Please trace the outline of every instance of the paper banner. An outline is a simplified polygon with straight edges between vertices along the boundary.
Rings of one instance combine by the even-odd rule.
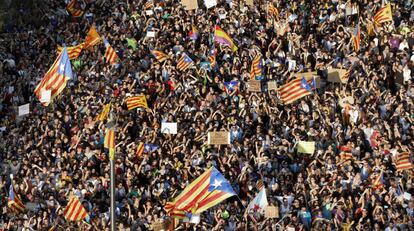
[[[346,69],[341,69],[331,68],[329,69],[328,70],[328,80],[329,82],[340,83],[346,83],[347,81],[348,80],[343,78],[343,77],[347,71]]]
[[[197,0],[181,0],[181,4],[183,5],[186,10],[193,10],[198,9],[198,4]]]
[[[172,123],[163,122],[161,125],[161,133],[168,134],[177,134],[177,123],[172,122]]]
[[[217,5],[217,0],[204,0],[205,5],[207,8],[208,9]]]
[[[209,132],[208,135],[208,144],[216,145],[225,144],[230,144],[230,133],[225,131],[221,132]]]
[[[250,80],[248,83],[248,91],[253,92],[261,92],[261,85],[260,81],[254,80]]]
[[[315,142],[309,142],[303,141],[299,141],[297,145],[297,149],[299,153],[313,154],[315,151]]]
[[[276,81],[270,81],[266,84],[268,84],[268,91],[275,90],[277,90],[277,86]]]
[[[278,207],[274,206],[268,206],[265,211],[265,217],[268,218],[279,218],[279,211]]]
[[[51,99],[51,90],[45,90],[41,92],[41,96],[40,101],[42,103],[50,103]]]
[[[18,111],[18,115],[21,116],[25,115],[30,113],[30,104],[27,104],[19,106]]]

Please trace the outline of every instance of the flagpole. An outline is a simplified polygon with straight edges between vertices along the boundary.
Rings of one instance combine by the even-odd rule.
[[[115,173],[114,162],[113,158],[110,158],[110,217],[111,227],[111,231],[115,231],[115,219],[116,221],[115,212]]]

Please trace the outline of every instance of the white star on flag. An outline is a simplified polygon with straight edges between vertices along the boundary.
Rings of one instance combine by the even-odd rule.
[[[62,63],[60,66],[60,71],[63,72],[64,72],[65,68],[65,64]]]
[[[213,188],[217,188],[221,186],[222,182],[223,181],[219,180],[215,179],[213,184],[211,185],[215,187]]]

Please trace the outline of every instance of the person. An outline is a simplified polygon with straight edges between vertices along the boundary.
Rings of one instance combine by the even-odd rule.
[[[110,189],[108,152],[104,147],[105,129],[112,126],[115,130],[116,225],[118,230],[148,230],[160,223],[169,224],[179,230],[193,229],[208,230],[273,230],[277,229],[318,230],[382,230],[413,229],[414,173],[412,168],[414,121],[414,43],[413,1],[392,2],[393,21],[375,25],[372,18],[381,6],[381,1],[256,0],[251,7],[243,1],[217,1],[217,5],[209,9],[200,4],[197,10],[186,10],[180,1],[78,0],[85,14],[77,18],[66,12],[64,2],[52,0],[29,6],[22,4],[17,12],[36,15],[44,13],[35,24],[27,20],[8,20],[0,37],[0,138],[0,230],[46,230],[56,226],[58,230],[109,230]],[[174,223],[163,207],[182,192],[185,187],[211,166],[215,166],[231,184],[237,194],[202,213],[198,224],[184,222]],[[71,61],[74,76],[59,96],[47,107],[43,107],[33,92],[58,55],[55,47],[82,44],[91,25],[111,44],[119,58],[114,66],[104,60],[105,48],[103,43],[82,50],[78,58]],[[312,93],[290,104],[284,104],[279,87],[309,72],[317,81]],[[269,203],[278,207],[279,217],[273,218],[244,216],[246,206],[260,190],[258,181],[263,182]],[[89,219],[78,223],[66,221],[63,215],[71,193],[77,196],[89,214]],[[253,60],[257,53],[262,56],[261,92],[249,91],[250,72]],[[11,173],[16,193],[27,207],[24,213],[12,213],[6,204],[11,183]],[[207,134],[212,131],[229,131],[230,145],[207,145]],[[213,41],[215,24],[223,29],[238,47],[237,51]],[[148,108],[128,109],[125,102],[128,97],[143,94],[147,98]],[[315,141],[314,154],[304,154],[297,151],[298,141]],[[177,68],[178,59],[184,51],[194,62],[185,72]],[[342,83],[332,81],[332,67],[350,72]],[[163,122],[177,122],[177,134],[165,134],[160,131]],[[361,37],[360,50],[356,52],[352,43],[355,26],[359,23]],[[102,120],[96,119],[106,104],[112,105],[108,118]],[[18,117],[18,106],[30,103],[30,114]],[[169,58],[160,62],[151,54],[153,50],[163,51]],[[224,89],[225,83],[238,82],[237,88],[230,92]],[[193,25],[198,31],[198,39],[188,38]],[[398,161],[403,155],[408,167],[402,171]],[[270,81],[276,84],[277,90],[266,90]],[[149,147],[137,154],[140,143]],[[149,30],[155,32],[155,37],[147,36]],[[269,11],[271,4],[277,11]]]

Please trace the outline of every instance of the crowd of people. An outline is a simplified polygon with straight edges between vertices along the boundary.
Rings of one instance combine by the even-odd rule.
[[[150,230],[154,223],[169,219],[164,206],[210,166],[215,166],[231,184],[237,195],[202,213],[198,224],[180,222],[174,229],[184,230],[414,230],[414,175],[412,170],[397,171],[395,160],[399,153],[408,152],[411,158],[414,148],[414,2],[410,0],[391,0],[393,21],[373,26],[373,16],[381,6],[382,1],[308,0],[255,0],[251,7],[241,0],[218,0],[218,6],[208,9],[200,2],[198,10],[186,10],[178,0],[154,0],[151,7],[143,0],[78,0],[85,12],[82,17],[74,18],[64,10],[68,1],[44,1],[43,25],[8,25],[0,36],[1,109],[0,176],[0,230],[47,230],[52,227],[62,230],[109,230],[109,156],[103,145],[107,120],[96,120],[104,104],[112,103],[111,115],[116,122],[116,230]],[[57,57],[56,46],[80,44],[93,24],[99,34],[107,39],[119,56],[118,64],[110,65],[102,59],[105,48],[102,44],[84,50],[72,64],[74,78],[69,81],[64,91],[47,107],[42,106],[33,91]],[[320,83],[313,93],[290,104],[283,104],[277,91],[268,91],[265,86],[268,81],[275,81],[279,87],[288,82],[294,73],[316,71]],[[263,182],[270,205],[279,207],[279,218],[251,218],[244,209],[258,192],[257,182]],[[70,194],[77,195],[90,216],[86,222],[69,222],[64,219],[63,212]],[[213,33],[216,24],[226,31],[238,47],[238,51],[216,43],[216,65],[210,69],[203,67],[214,44]],[[252,60],[257,53],[261,53],[264,61],[261,93],[247,91]],[[12,213],[6,208],[11,174],[17,195],[27,207],[24,213]],[[230,131],[231,145],[207,145],[207,133],[211,131]],[[146,95],[149,109],[126,110],[125,97],[140,94]],[[351,69],[347,83],[328,82],[329,68]],[[190,56],[195,64],[186,71],[177,70],[176,64],[183,51]],[[297,153],[297,141],[316,141],[315,154]],[[178,122],[177,135],[161,133],[161,122]],[[361,33],[360,51],[355,51],[351,36],[358,22]],[[171,58],[159,63],[150,52],[155,49],[166,53]],[[155,146],[141,156],[136,155],[137,146],[141,142]],[[30,103],[30,115],[17,116],[17,106]],[[224,90],[224,82],[239,81],[238,89],[231,93]],[[187,37],[194,24],[200,34],[196,40]],[[352,155],[352,159],[340,158],[345,146]],[[276,7],[278,14],[269,14],[268,3]],[[156,31],[155,37],[147,37],[147,30]],[[135,39],[137,46],[131,46],[127,39]],[[350,99],[346,107],[340,101],[345,98]],[[381,175],[380,184],[371,183]],[[147,14],[148,6],[154,14]]]

